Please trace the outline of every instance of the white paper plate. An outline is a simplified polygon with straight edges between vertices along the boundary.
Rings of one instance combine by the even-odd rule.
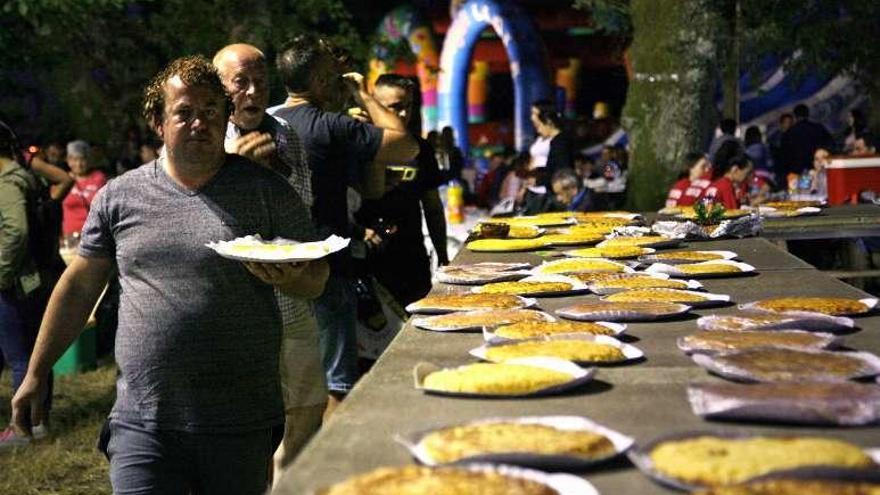
[[[672,238],[670,239],[662,240],[655,242],[647,244],[641,245],[641,247],[648,247],[658,249],[669,248],[680,245],[683,241],[683,239]],[[614,244],[609,242],[610,241],[617,237],[606,237],[606,240],[601,242],[596,245],[597,247],[601,247]],[[617,236],[620,237],[627,237],[625,236]]]
[[[576,279],[562,275],[548,274],[542,274],[540,275],[533,275],[519,280],[519,282],[558,282],[567,283],[571,285],[570,289],[563,291],[552,291],[530,292],[523,295],[530,297],[542,297],[565,296],[584,292],[588,290],[587,285]],[[485,286],[471,288],[471,292],[476,293],[482,293]]]
[[[665,273],[675,277],[706,278],[725,278],[745,275],[755,271],[755,267],[748,264],[731,260],[716,260],[707,262],[693,263],[694,265],[719,264],[734,266],[739,268],[740,272],[706,273],[685,273],[680,270],[677,265],[672,265],[664,263],[654,263],[644,270],[647,273]]]
[[[697,321],[697,325],[700,330],[736,331],[745,330],[766,331],[785,330],[800,330],[836,333],[850,331],[854,328],[855,324],[851,318],[830,316],[819,313],[802,312],[796,315],[787,314],[785,319],[780,321],[762,324],[754,324],[753,326],[740,329],[729,325],[733,322],[748,325],[749,319],[772,313],[746,313],[727,315],[712,315],[700,317]]]
[[[487,358],[488,348],[509,345],[515,345],[532,341],[585,341],[608,345],[618,349],[624,354],[624,359],[616,361],[583,361],[575,360],[574,362],[579,365],[601,366],[602,365],[616,365],[635,361],[644,358],[644,352],[632,345],[624,343],[613,337],[602,335],[577,334],[573,335],[560,335],[498,343],[488,343],[469,351],[469,354],[485,361],[494,362]],[[532,356],[535,357],[544,357],[542,356]]]
[[[666,264],[668,265],[697,263],[692,260],[671,258],[671,259],[660,257],[654,254],[647,254],[638,257],[638,261],[645,264],[660,263]],[[735,260],[739,255],[733,251],[717,250],[694,250],[686,252],[711,253],[722,257],[723,258],[708,261]],[[666,253],[670,255],[675,253]]]
[[[479,262],[468,264],[461,264],[437,267],[436,275],[437,281],[448,284],[463,285],[481,285],[487,283],[517,280],[529,275],[528,270],[534,267],[529,263],[505,262]]]
[[[817,207],[802,207],[795,210],[797,214],[793,216],[787,215],[785,211],[776,208],[763,206],[758,206],[758,212],[762,215],[769,218],[788,218],[806,216],[814,216],[822,213],[822,209]]]
[[[554,310],[555,314],[564,318],[579,321],[613,321],[617,322],[628,321],[653,321],[677,317],[690,311],[692,306],[681,304],[675,304],[676,310],[670,313],[658,315],[630,311],[612,310],[597,310],[586,312],[579,310],[577,304]]]
[[[434,316],[413,317],[412,324],[416,327],[425,330],[443,332],[454,332],[458,331],[463,332],[474,331],[478,331],[484,328],[486,324],[485,320],[475,324],[466,326],[452,326],[443,323],[443,319],[439,318],[447,315],[432,315]],[[545,312],[526,309],[521,309],[518,311],[532,311],[540,314],[543,321],[556,321],[555,317]],[[474,314],[478,316],[485,315],[488,319],[494,310],[476,310],[478,311],[462,312],[463,313]],[[496,326],[506,325],[511,323],[498,323]]]
[[[438,282],[455,285],[484,285],[484,284],[519,280],[530,275],[529,271],[502,271],[494,272],[478,270],[477,271],[457,272],[453,271],[449,272],[436,272],[436,278]]]
[[[484,393],[450,392],[425,388],[423,384],[425,378],[431,373],[443,369],[429,363],[419,363],[413,370],[416,388],[428,394],[455,397],[478,398],[521,398],[546,396],[564,393],[580,387],[591,381],[596,372],[596,368],[583,368],[570,361],[554,358],[536,357],[534,358],[524,358],[509,360],[505,364],[522,364],[569,374],[572,377],[570,381],[528,393],[520,394],[490,394]]]
[[[499,272],[526,270],[532,268],[532,264],[525,262],[494,262],[488,261],[486,262],[481,262],[466,264],[442,266],[437,269],[438,272],[443,272],[452,269],[472,269]]]
[[[542,263],[542,264],[532,269],[532,273],[535,275],[563,275],[564,273],[549,273],[545,271],[561,264],[570,262],[574,259],[591,260],[602,260],[603,264],[606,263],[619,268],[619,273],[635,273],[634,269],[623,263],[603,258],[563,258],[565,259],[556,260]],[[601,272],[611,272],[611,270],[601,269],[584,269],[580,270],[567,271],[566,273],[578,273]]]
[[[614,261],[624,259],[633,259],[639,257],[639,255],[628,256],[624,257],[589,256],[591,257],[576,254],[584,249],[592,249],[590,248],[579,248],[581,249],[567,250],[562,253],[562,254],[569,257],[593,259],[598,258],[602,258]],[[645,252],[642,256],[647,256],[657,251],[653,248],[643,248]]]
[[[725,294],[717,294],[691,290],[667,289],[663,289],[664,291],[671,290],[681,293],[681,295],[693,295],[705,298],[705,300],[699,301],[685,301],[679,303],[681,304],[685,304],[694,308],[701,308],[722,305],[730,302],[730,296]],[[602,300],[608,300],[609,296],[607,295],[600,298]]]
[[[517,224],[514,226],[521,228],[526,228],[531,230],[531,235],[528,237],[511,237],[509,236],[503,237],[509,239],[533,239],[538,237],[546,233],[546,230],[543,228],[530,225]],[[481,221],[467,232],[470,234],[479,234],[480,230],[480,225],[486,223],[492,224],[493,223],[502,223],[510,225],[508,222]]]
[[[428,435],[437,431],[462,426],[497,423],[501,422],[508,423],[535,424],[544,425],[567,431],[580,431],[596,433],[604,436],[614,445],[615,453],[603,457],[590,459],[571,455],[558,454],[514,453],[490,453],[461,459],[452,464],[483,462],[497,464],[514,465],[554,472],[564,471],[581,472],[623,454],[633,446],[634,439],[581,416],[524,416],[522,417],[495,417],[482,419],[475,421],[422,431],[407,435],[396,435],[395,440],[404,445],[419,463],[429,466],[443,465],[435,460],[425,447],[423,441]]]
[[[350,239],[332,235],[323,241],[307,242],[300,243],[292,240],[277,238],[270,241],[265,241],[258,235],[241,237],[228,241],[207,242],[206,246],[214,251],[224,258],[240,261],[247,261],[267,263],[284,263],[316,260],[342,250],[349,246]]]
[[[494,333],[494,328],[490,327],[483,327],[483,333],[484,339],[487,343],[494,344],[508,342],[516,342],[529,339],[516,339],[499,336]],[[626,333],[627,325],[619,323],[596,321],[598,322],[592,322],[607,328],[613,332],[613,337],[618,337]],[[595,335],[585,332],[574,332],[570,333],[566,333],[554,334],[557,336]]]
[[[444,314],[455,312],[472,311],[488,309],[521,309],[533,307],[537,304],[537,299],[515,296],[520,302],[520,306],[512,308],[489,308],[477,306],[456,308],[436,306],[426,306],[421,304],[421,300],[408,304],[405,309],[408,313],[415,314],[435,315]]]
[[[511,477],[533,481],[546,486],[553,490],[559,495],[600,495],[592,484],[580,477],[568,474],[550,474],[535,470],[506,465],[494,464],[468,464],[460,468],[471,471],[495,473]],[[326,495],[329,491],[329,487],[315,491],[313,495]]]
[[[600,295],[609,295],[628,290],[632,290],[631,288],[619,287],[602,287],[599,283],[589,284],[588,288],[591,292]],[[703,285],[697,280],[681,280],[680,282],[685,283],[685,288],[680,290],[689,290],[693,291],[702,289]],[[665,280],[669,279],[669,274],[650,274],[650,278],[655,278],[659,280]]]
[[[499,222],[514,225],[534,226],[540,228],[554,227],[575,225],[577,222],[575,218],[569,217],[542,217],[533,215],[531,216],[508,217],[500,218],[493,218],[486,220],[490,223],[494,223]]]

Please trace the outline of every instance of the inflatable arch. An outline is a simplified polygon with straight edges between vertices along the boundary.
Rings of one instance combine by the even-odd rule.
[[[381,37],[393,44],[408,42],[408,46],[416,58],[416,69],[422,93],[422,131],[426,132],[437,128],[437,75],[439,71],[439,58],[433,30],[416,9],[411,6],[401,6],[390,11],[379,25],[378,32]],[[378,46],[375,51],[374,57],[370,62],[369,82],[373,82],[382,74],[388,72],[388,66],[396,62],[384,47]]]
[[[527,150],[535,132],[530,120],[530,105],[534,100],[554,97],[547,79],[543,45],[539,34],[529,18],[512,0],[469,0],[458,11],[446,35],[440,58],[440,73],[438,89],[439,127],[451,126],[455,130],[456,142],[466,157],[469,149],[468,128],[468,110],[467,93],[469,68],[475,44],[485,27],[492,27],[502,42],[507,52],[514,89],[514,129],[516,150]]]

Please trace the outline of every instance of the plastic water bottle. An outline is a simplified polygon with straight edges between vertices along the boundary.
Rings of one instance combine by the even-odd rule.
[[[463,222],[463,209],[464,205],[463,190],[462,186],[457,181],[453,180],[449,182],[447,190],[447,202],[446,206],[447,214],[447,222],[451,224],[459,224]]]
[[[812,180],[808,172],[804,172],[799,178],[798,183],[798,189],[800,193],[807,194],[810,192]]]

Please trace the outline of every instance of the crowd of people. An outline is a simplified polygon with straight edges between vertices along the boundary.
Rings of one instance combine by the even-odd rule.
[[[300,35],[280,50],[274,64],[287,93],[286,100],[270,108],[268,82],[272,62],[255,45],[235,44],[221,48],[211,61],[196,55],[174,60],[146,86],[142,114],[163,145],[138,149],[142,164],[108,172],[93,166],[93,150],[82,140],[71,141],[64,151],[54,144],[25,157],[12,129],[2,126],[0,146],[0,351],[12,371],[14,394],[10,427],[0,433],[0,448],[26,444],[48,432],[52,391],[51,367],[81,331],[106,285],[116,298],[115,358],[119,368],[116,400],[98,444],[110,461],[110,478],[115,492],[162,493],[264,493],[270,464],[276,478],[359,379],[355,284],[359,276],[377,280],[401,306],[426,295],[431,287],[431,267],[422,232],[423,218],[440,264],[447,264],[445,218],[437,187],[463,165],[463,157],[438,152],[411,125],[419,113],[417,84],[409,78],[386,73],[370,89],[361,75],[349,71],[347,56],[324,39]],[[318,261],[295,263],[241,263],[218,257],[205,243],[256,234],[302,241],[321,240],[333,234],[352,239],[351,248]],[[76,243],[79,249],[66,268],[58,249]],[[49,263],[35,255],[35,242],[51,246]],[[439,135],[437,141],[452,143],[452,135]]]
[[[691,206],[701,201],[721,204],[728,209],[736,209],[746,205],[759,205],[765,202],[776,192],[784,191],[790,194],[806,194],[821,200],[827,196],[826,166],[830,163],[830,156],[868,156],[876,153],[875,138],[868,128],[863,114],[857,109],[851,110],[849,125],[843,134],[836,138],[820,123],[810,120],[809,107],[800,103],[789,113],[784,113],[779,119],[779,131],[766,143],[758,126],[746,127],[742,141],[737,135],[737,123],[731,119],[722,119],[718,134],[711,142],[706,153],[692,152],[686,155],[679,177],[669,190],[666,202],[667,207]]]
[[[527,152],[515,153],[504,151],[493,152],[489,157],[486,171],[475,187],[475,203],[499,213],[516,213],[528,215],[544,212],[562,211],[611,210],[621,208],[625,199],[628,164],[628,151],[624,145],[605,145],[595,160],[585,151],[583,139],[576,139],[580,126],[565,121],[554,103],[548,100],[540,100],[533,103],[530,117],[537,134]],[[608,118],[595,120],[601,123]]]
[[[438,187],[463,175],[465,159],[455,147],[451,128],[420,138],[417,82],[398,74],[384,74],[370,88],[360,74],[350,71],[348,56],[326,40],[300,35],[280,50],[273,64],[258,47],[236,43],[219,49],[212,60],[193,55],[173,60],[144,90],[143,117],[162,143],[132,137],[125,157],[109,166],[87,142],[52,143],[24,155],[12,128],[0,125],[0,351],[12,373],[14,394],[10,427],[0,433],[0,448],[26,444],[48,433],[52,395],[52,365],[80,333],[105,288],[114,302],[117,397],[101,435],[100,446],[110,462],[110,477],[115,493],[264,493],[269,465],[277,477],[358,380],[358,288],[374,278],[401,307],[424,296],[431,290],[431,261],[426,249],[423,222],[440,264],[447,264],[445,217]],[[725,121],[706,153],[688,153],[682,175],[669,192],[668,206],[684,206],[709,198],[730,208],[759,203],[773,189],[787,186],[788,175],[807,176],[811,191],[823,189],[823,168],[831,152],[873,153],[874,142],[859,113],[839,144],[799,106],[779,121],[785,131],[768,145],[757,128],[746,129],[743,143],[736,135],[736,122]],[[472,192],[477,203],[505,214],[616,209],[623,205],[629,156],[624,146],[606,145],[595,161],[583,151],[553,102],[541,100],[533,103],[530,117],[537,134],[527,153],[495,152]],[[297,263],[242,263],[218,257],[205,243],[256,234],[308,242],[334,235],[352,239],[350,248],[321,260]],[[268,80],[274,65],[286,91],[286,100],[270,107]],[[59,256],[59,248],[77,246],[77,255],[66,261]]]

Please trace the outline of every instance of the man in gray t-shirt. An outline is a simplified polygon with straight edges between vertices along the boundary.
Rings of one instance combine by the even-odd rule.
[[[250,234],[310,241],[316,237],[303,203],[281,176],[241,157],[225,154],[223,147],[228,105],[219,77],[208,61],[201,57],[186,57],[172,62],[150,85],[145,94],[145,114],[167,145],[165,156],[111,182],[96,199],[82,234],[79,255],[66,271],[50,301],[26,379],[13,400],[13,425],[29,435],[27,409],[36,408],[49,368],[81,330],[91,308],[114,265],[118,269],[121,291],[116,351],[120,374],[117,384],[117,400],[110,415],[108,455],[111,462],[111,480],[115,492],[182,493],[193,489],[207,493],[261,493],[267,488],[266,471],[272,451],[271,428],[284,422],[277,368],[282,325],[272,286],[294,297],[314,298],[322,292],[328,271],[326,263],[274,264],[242,263],[221,258],[204,244]]]

